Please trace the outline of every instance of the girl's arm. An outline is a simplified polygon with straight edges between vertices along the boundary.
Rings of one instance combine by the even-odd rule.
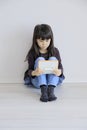
[[[28,70],[28,74],[31,78],[31,75],[33,77],[38,76],[42,74],[43,74],[42,70],[41,70],[38,68],[37,67],[34,71],[35,58],[34,56],[36,55],[32,52],[30,52],[28,58],[28,66],[29,64]]]
[[[34,57],[34,53],[33,52],[29,52],[28,59],[28,74],[31,78],[32,74],[32,72],[34,69],[34,61],[35,63]]]
[[[63,74],[63,66],[62,66],[60,54],[58,49],[56,47],[55,49],[55,55],[58,60],[59,63],[58,68],[59,71],[58,72],[60,76]]]

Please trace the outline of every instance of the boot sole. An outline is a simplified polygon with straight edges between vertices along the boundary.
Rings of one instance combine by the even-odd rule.
[[[47,100],[49,99],[40,99],[40,101],[45,102],[49,101]]]
[[[53,98],[49,98],[48,101],[53,101],[57,99],[57,97]]]

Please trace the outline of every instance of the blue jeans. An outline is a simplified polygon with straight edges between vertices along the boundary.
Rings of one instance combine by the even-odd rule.
[[[45,84],[46,86],[51,85],[57,86],[58,85],[61,83],[62,83],[62,82],[64,78],[65,77],[61,77],[61,78],[53,74],[43,74],[38,76],[37,76],[34,78],[30,77],[32,78],[27,77],[25,80],[25,85],[29,85],[31,83],[34,87],[39,88],[40,88],[40,85]],[[42,57],[38,57],[35,61],[34,69],[36,69],[38,65],[38,61],[41,60],[46,60]],[[47,60],[56,60],[56,57],[51,57]]]

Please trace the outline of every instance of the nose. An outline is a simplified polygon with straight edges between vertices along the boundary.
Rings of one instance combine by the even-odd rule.
[[[44,39],[43,44],[46,44],[46,40],[45,41]]]

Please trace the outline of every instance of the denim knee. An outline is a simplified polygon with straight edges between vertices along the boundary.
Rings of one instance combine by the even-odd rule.
[[[45,58],[43,57],[38,57],[35,61],[35,63],[39,61],[40,60],[45,60]]]
[[[35,61],[34,69],[38,67],[38,61],[41,60],[45,60],[45,58],[43,57],[38,57]]]
[[[48,60],[57,60],[57,58],[53,56],[48,58],[50,59]]]

